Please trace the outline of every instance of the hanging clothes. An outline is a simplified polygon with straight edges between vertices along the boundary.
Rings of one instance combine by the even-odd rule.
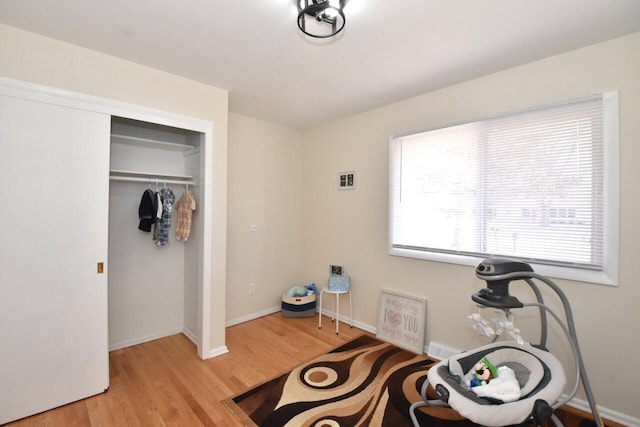
[[[143,194],[141,200],[138,211],[139,211],[139,224],[138,229],[145,232],[151,232],[151,228],[155,221],[155,205],[154,203],[155,197],[154,193],[151,189],[147,189]]]
[[[160,237],[160,225],[162,218],[163,206],[159,190],[154,193],[154,219],[153,236],[153,240],[158,240]]]
[[[176,228],[176,240],[180,240],[187,241],[190,235],[192,223],[192,214],[196,207],[196,203],[194,195],[190,190],[186,190],[176,204],[178,216]]]
[[[163,246],[169,244],[169,231],[171,219],[171,214],[175,201],[175,197],[173,191],[169,188],[164,187],[160,191],[160,197],[162,204],[162,215],[160,223],[159,222],[160,234],[158,239],[156,242],[156,246]]]

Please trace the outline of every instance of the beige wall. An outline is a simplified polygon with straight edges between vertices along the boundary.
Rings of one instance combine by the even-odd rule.
[[[308,284],[305,277],[301,275],[301,228],[302,164],[302,133],[234,113],[229,116],[229,176],[227,282],[227,320],[233,324],[247,317],[253,317],[280,305],[280,295],[292,286]],[[248,292],[249,283],[255,283],[257,289],[253,295]],[[248,229],[253,224],[259,225],[259,231],[253,232]]]
[[[351,276],[354,299],[354,318],[365,324],[375,326],[378,293],[381,288],[395,289],[428,298],[427,339],[459,349],[473,348],[486,341],[473,332],[467,315],[476,311],[469,297],[485,284],[474,277],[474,268],[391,256],[387,254],[388,143],[390,135],[438,127],[537,105],[579,97],[607,90],[619,90],[620,107],[621,193],[620,216],[620,259],[619,286],[615,287],[563,281],[558,281],[572,302],[581,345],[593,388],[600,405],[640,419],[636,386],[640,381],[636,360],[640,345],[640,335],[637,330],[640,320],[640,263],[637,259],[640,249],[640,167],[640,33],[565,54],[450,87],[342,120],[306,133],[304,145],[304,192],[302,208],[303,276],[322,283],[329,263],[342,264]],[[356,170],[358,188],[354,191],[337,191],[336,174],[346,170]],[[516,318],[516,325],[533,332],[538,329],[532,323],[536,313],[525,313]],[[559,342],[560,334],[555,328],[551,335],[551,346]],[[557,352],[565,360],[568,350],[560,347]]]
[[[215,349],[224,345],[226,252],[226,222],[228,95],[226,91],[133,63],[0,24],[0,76],[129,103],[207,120],[214,123],[213,170],[213,207],[214,211],[213,240],[211,324],[211,347]]]
[[[474,80],[345,119],[309,132],[302,133],[228,112],[227,92],[222,90],[105,55],[0,25],[0,76],[18,79],[202,118],[214,122],[214,240],[212,315],[212,348],[225,341],[217,326],[222,322],[247,317],[279,305],[279,294],[294,284],[325,283],[328,264],[342,264],[353,278],[354,318],[363,325],[375,326],[378,291],[386,287],[428,298],[427,339],[461,349],[475,347],[484,341],[472,331],[466,315],[475,310],[469,296],[484,285],[474,277],[472,268],[389,256],[387,252],[387,198],[388,140],[390,135],[421,130],[616,88],[620,93],[621,162],[620,249],[619,287],[608,287],[559,280],[572,303],[591,382],[601,406],[640,419],[635,388],[640,379],[635,363],[640,342],[635,326],[640,323],[636,302],[640,300],[640,266],[635,257],[640,248],[640,229],[635,223],[640,214],[640,147],[640,54],[640,33]],[[347,170],[357,171],[357,190],[337,191],[337,172]],[[515,322],[525,330],[534,332],[533,315],[521,314]],[[227,206],[227,119],[229,123],[229,201]],[[256,282],[256,294],[248,295],[249,282]],[[249,224],[260,224],[260,232],[249,232]],[[551,345],[559,341],[557,332],[552,332]],[[566,349],[559,348],[560,357],[566,357]]]

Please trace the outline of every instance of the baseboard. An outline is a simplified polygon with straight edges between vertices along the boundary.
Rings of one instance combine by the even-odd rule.
[[[357,321],[353,321],[353,326],[358,327],[358,328],[366,331],[375,335],[377,330],[376,328],[366,324]],[[339,314],[338,319],[340,322],[348,324],[350,320],[348,316],[340,315]],[[322,314],[326,316],[332,316],[332,312],[327,309],[322,310]]]
[[[166,337],[184,332],[183,328],[176,328],[170,330],[135,338],[133,339],[111,344],[109,344],[109,351],[117,350],[135,345],[141,344],[147,342]]]
[[[190,328],[183,327],[182,332],[192,343],[196,345],[196,348],[198,345],[198,339],[197,334],[189,329]]]
[[[237,318],[229,320],[225,323],[225,327],[229,327],[246,322],[275,313],[281,311],[281,306],[276,306],[261,311]],[[376,328],[366,324],[360,322],[354,321],[353,325],[361,329],[374,334],[376,333]],[[348,317],[340,315],[338,319],[342,322],[348,322],[349,321]],[[324,315],[328,316],[332,315],[330,311],[325,309],[323,312]]]
[[[354,326],[358,327],[358,328],[366,331],[374,335],[377,333],[377,328],[362,323],[357,321],[354,321]]]
[[[276,307],[272,307],[261,311],[237,318],[226,321],[225,327],[228,327],[247,322],[268,315],[281,311],[281,307],[277,305]]]
[[[229,352],[228,348],[225,346],[220,346],[220,347],[213,349],[211,349],[209,353],[207,359],[212,358],[225,354]]]
[[[601,417],[605,419],[625,426],[634,427],[640,427],[640,419],[633,417],[598,405],[598,411]],[[566,404],[566,405],[579,410],[591,414],[591,410],[588,401],[573,397],[574,398]]]

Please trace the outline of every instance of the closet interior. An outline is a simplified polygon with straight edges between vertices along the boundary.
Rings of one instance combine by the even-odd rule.
[[[198,284],[202,282],[201,271],[203,217],[200,213],[203,191],[200,182],[204,170],[203,157],[199,150],[205,145],[203,133],[114,116],[111,122],[109,204],[108,300],[109,314],[109,349],[113,350],[182,332],[196,344],[201,332],[198,323]],[[169,243],[159,247],[153,237],[154,233],[139,230],[139,208],[143,194],[148,188],[157,193],[164,188],[172,189],[174,197],[173,209],[170,214]],[[175,239],[178,219],[176,204],[186,191],[191,191],[196,205],[192,215],[191,231],[187,241]]]

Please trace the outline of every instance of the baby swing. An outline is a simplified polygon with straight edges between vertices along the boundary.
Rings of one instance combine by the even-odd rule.
[[[421,388],[422,401],[413,403],[408,411],[415,427],[420,427],[415,412],[418,407],[450,407],[466,418],[477,424],[497,427],[535,422],[539,426],[549,419],[558,427],[563,425],[553,411],[571,400],[577,392],[581,380],[597,427],[603,427],[589,383],[579,347],[571,309],[564,292],[551,280],[534,272],[530,265],[522,262],[500,258],[487,258],[476,267],[476,276],[487,282],[487,287],[472,295],[472,300],[480,306],[496,309],[496,335],[492,343],[454,356],[431,367]],[[571,391],[566,396],[560,397],[567,382],[562,365],[546,348],[547,332],[547,311],[557,321],[570,343],[576,368]],[[541,335],[539,344],[534,345],[524,342],[511,322],[511,308],[538,307],[540,315]],[[541,292],[535,282],[534,278],[549,286],[558,296],[563,306],[565,320],[544,304]],[[512,280],[521,280],[528,283],[536,297],[537,302],[523,303],[509,293],[509,285]],[[470,315],[475,322],[474,329],[487,336],[495,335],[493,329],[478,315]],[[426,392],[430,383],[439,399],[429,399]],[[504,330],[509,334],[510,341],[496,341]]]

